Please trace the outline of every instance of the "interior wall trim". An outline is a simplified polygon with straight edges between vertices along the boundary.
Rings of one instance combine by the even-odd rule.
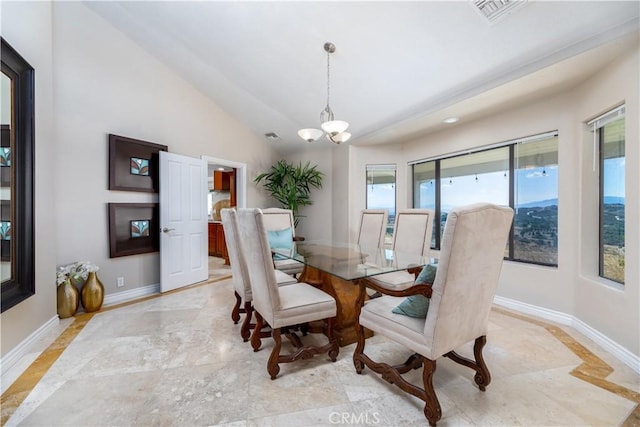
[[[31,351],[37,341],[41,338],[51,329],[57,326],[60,320],[57,314],[56,314],[27,337],[16,346],[0,358],[0,373],[3,375],[19,361],[23,357]]]
[[[158,283],[148,285],[132,289],[111,294],[105,295],[104,298],[103,306],[107,306],[121,303],[130,301],[136,299],[154,294],[160,294],[160,284]]]
[[[619,360],[629,367],[638,374],[640,374],[640,356],[636,355],[621,345],[581,320],[571,315],[546,308],[537,306],[511,299],[499,296],[494,296],[494,304],[526,314],[532,315],[541,318],[572,327],[596,343]]]

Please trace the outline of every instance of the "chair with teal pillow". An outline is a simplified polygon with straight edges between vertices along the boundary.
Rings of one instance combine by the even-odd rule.
[[[262,347],[261,338],[269,336],[274,340],[267,363],[267,372],[272,380],[276,378],[280,370],[280,364],[307,359],[320,354],[327,353],[331,361],[335,363],[339,350],[338,340],[333,336],[333,325],[337,312],[336,300],[330,295],[312,285],[302,282],[289,286],[278,286],[270,250],[268,245],[263,212],[258,209],[238,209],[239,229],[252,286],[254,307],[256,316],[256,326],[251,337],[251,344],[255,352]],[[302,340],[307,340],[312,337],[298,336],[297,331],[301,326],[312,322],[323,325],[320,329],[313,328],[309,332],[320,332],[326,335],[327,342],[322,345],[322,340],[314,340],[304,344]],[[282,346],[282,334],[287,337],[290,345]],[[262,326],[269,326],[271,331],[266,334],[261,333]],[[280,353],[283,349],[289,352]]]
[[[382,378],[425,402],[424,415],[432,427],[442,417],[441,408],[433,386],[433,377],[438,357],[444,356],[475,371],[474,381],[483,392],[492,379],[482,354],[486,339],[490,311],[500,275],[506,243],[512,223],[513,213],[512,209],[485,203],[450,209],[443,234],[438,266],[432,285],[416,284],[402,291],[378,288],[382,293],[393,294],[370,300],[361,309],[358,327],[358,341],[353,358],[356,371],[361,374],[366,366],[377,373],[382,374]],[[365,354],[365,328],[407,347],[412,354],[403,365],[392,366],[388,364],[375,362]],[[393,313],[393,309],[404,303],[404,297],[410,295],[429,297],[425,318]],[[410,383],[401,375],[423,366],[422,387]],[[474,360],[459,356],[456,349],[474,340]]]
[[[296,240],[300,240],[295,235],[295,225],[292,211],[287,209],[277,208],[268,208],[262,210],[265,229],[267,230],[269,243],[271,248],[290,249],[292,248]],[[274,265],[276,269],[288,274],[295,276],[303,271],[304,265],[298,261],[281,256],[274,258]],[[274,242],[277,246],[272,246],[272,237]]]
[[[394,231],[392,247],[398,257],[404,254],[413,255],[420,254],[428,258],[431,244],[432,229],[435,212],[430,209],[403,209],[397,211],[394,226]],[[392,290],[400,291],[412,286],[415,279],[414,275],[406,271],[396,271],[369,277],[365,280],[370,284],[372,288],[379,287]]]
[[[250,337],[251,333],[250,329],[256,325],[252,321],[253,314],[252,297],[252,289],[246,261],[244,255],[241,241],[239,235],[236,209],[221,209],[221,218],[225,235],[225,240],[230,260],[230,264],[232,272],[232,280],[236,301],[232,309],[231,318],[236,325],[240,319],[240,314],[246,314],[240,330],[240,335],[246,343]],[[298,282],[295,278],[280,271],[275,271],[276,280],[279,286],[289,285]]]

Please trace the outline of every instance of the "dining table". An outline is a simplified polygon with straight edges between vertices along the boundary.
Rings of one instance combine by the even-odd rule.
[[[416,277],[429,259],[420,254],[405,253],[383,248],[365,248],[353,243],[348,243],[325,240],[307,240],[300,242],[295,242],[290,249],[273,249],[274,256],[282,256],[304,263],[304,268],[298,277],[298,282],[304,282],[317,287],[330,295],[336,300],[337,312],[332,331],[341,347],[357,341],[357,325],[360,309],[369,296],[366,291],[366,279],[377,275],[405,270]],[[371,332],[367,331],[366,336],[371,336]]]

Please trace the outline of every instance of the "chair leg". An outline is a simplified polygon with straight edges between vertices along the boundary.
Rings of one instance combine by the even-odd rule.
[[[258,311],[255,311],[256,319],[256,325],[251,336],[251,345],[255,353],[260,349],[261,345],[261,331],[264,326],[264,320]]]
[[[491,376],[483,357],[482,351],[486,343],[486,336],[481,336],[476,339],[474,345],[474,352],[475,360],[477,365],[476,374],[474,380],[479,387],[480,391],[485,391],[487,386],[491,383]]]
[[[364,353],[365,343],[365,337],[364,328],[358,324],[356,326],[357,340],[357,344],[353,356],[353,362],[357,373],[361,374],[365,366],[362,357]]]
[[[435,427],[437,421],[441,419],[442,414],[440,405],[434,389],[432,380],[436,367],[436,362],[432,360],[423,357],[423,370],[424,398],[425,402],[424,413],[431,427]]]
[[[251,329],[251,324],[253,309],[251,302],[245,302],[245,308],[244,308],[246,315],[242,325],[240,334],[244,342],[247,342],[249,339],[251,334],[250,327]]]
[[[272,332],[272,336],[274,340],[274,346],[270,355],[267,366],[267,370],[270,375],[271,380],[274,380],[277,376],[280,370],[279,363],[280,351],[282,342],[281,339],[281,328],[274,328]]]
[[[355,325],[357,337],[357,345],[354,351],[353,358],[353,362],[357,373],[361,374],[365,365],[363,357],[365,357],[363,353],[365,345],[365,331],[364,327],[360,325],[359,320],[361,307],[363,306],[366,293],[366,285],[365,287],[366,280],[358,280],[357,283],[359,288],[359,292],[356,304],[356,323]]]
[[[483,348],[486,343],[486,336],[481,336],[476,339],[474,345],[474,353],[475,361],[469,359],[465,357],[459,356],[456,352],[452,351],[444,355],[457,363],[468,367],[476,371],[474,378],[474,380],[479,387],[481,391],[485,391],[491,380],[491,375],[484,361],[482,353]]]
[[[326,324],[326,330],[325,334],[327,337],[331,345],[331,349],[329,350],[328,355],[331,361],[334,362],[337,360],[337,356],[339,353],[339,347],[337,339],[335,339],[333,332],[333,325],[336,318],[328,318]]]
[[[236,301],[231,314],[231,319],[233,320],[234,324],[237,324],[240,319],[240,307],[242,300],[241,296],[236,292],[234,290],[235,298],[236,296]]]

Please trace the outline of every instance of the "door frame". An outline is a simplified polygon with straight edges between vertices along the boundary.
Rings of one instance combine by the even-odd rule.
[[[247,165],[244,163],[202,155],[200,159],[206,160],[208,165],[212,164],[219,165],[236,169],[236,198],[237,208],[242,208],[246,207],[246,183]]]

